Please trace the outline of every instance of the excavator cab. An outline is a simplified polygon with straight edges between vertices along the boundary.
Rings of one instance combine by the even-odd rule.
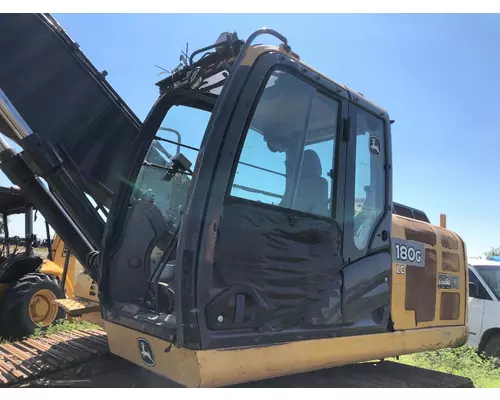
[[[243,42],[235,33],[224,33],[211,45],[181,57],[182,62],[170,76],[157,83],[160,95],[140,128],[133,117],[120,146],[129,152],[113,149],[116,130],[103,129],[114,121],[96,116],[93,124],[56,142],[41,128],[50,111],[27,119],[40,124],[38,132],[23,128],[8,102],[3,100],[5,120],[24,151],[18,154],[1,142],[0,166],[12,180],[21,182],[47,218],[98,285],[101,312],[111,352],[186,386],[222,386],[432,349],[461,346],[467,339],[466,317],[467,291],[466,252],[464,242],[453,232],[393,213],[391,123],[387,112],[357,92],[328,78],[301,61],[284,36],[270,29],[260,29]],[[107,206],[105,228],[81,195],[83,191]],[[14,105],[32,112],[29,99],[10,85]],[[280,46],[255,45],[254,40],[263,35],[271,35],[280,42]],[[42,175],[55,195],[48,193],[35,178]],[[79,171],[88,185],[78,184],[71,169]],[[110,148],[109,163],[98,156],[104,148]],[[92,149],[85,137],[98,139]],[[94,72],[95,83],[103,80]],[[119,99],[109,90],[109,99]]]
[[[264,28],[243,42],[234,34],[225,34],[213,45],[194,53],[183,68],[159,83],[160,96],[143,124],[126,182],[119,190],[108,221],[101,261],[100,299],[112,351],[178,381],[192,381],[173,363],[195,354],[202,367],[196,368],[195,385],[214,385],[306,370],[321,365],[360,361],[423,349],[462,345],[466,337],[464,247],[458,236],[428,228],[429,224],[399,217],[392,214],[391,122],[387,112],[365,99],[363,95],[327,78],[300,61],[282,35]],[[450,258],[451,268],[460,275],[462,293],[444,294],[440,316],[434,315],[438,297],[436,250],[427,248],[434,245],[442,233],[441,241],[456,251]],[[451,325],[445,332],[420,330],[410,344],[397,333],[398,340],[370,347],[370,340],[393,337],[396,326],[412,329],[438,324]],[[433,313],[427,315],[431,300],[420,304],[405,275],[394,279],[395,272],[407,269],[432,301]],[[235,349],[239,349],[241,372],[214,370]],[[158,145],[178,145],[182,150],[174,157],[150,161]],[[283,42],[280,47],[252,45],[254,38],[269,33]],[[188,146],[165,137],[161,126],[171,126],[191,141]],[[286,350],[304,354],[270,361]],[[259,361],[268,366],[265,372],[258,370]]]
[[[137,329],[189,349],[209,349],[258,345],[387,331],[389,327],[391,258],[390,245],[391,223],[391,188],[390,121],[386,112],[299,62],[296,55],[283,48],[245,45],[233,34],[199,55],[200,59],[159,84],[161,95],[145,122],[132,164],[134,168],[118,196],[120,206],[112,212],[113,224],[104,247],[100,288],[105,317],[108,321]],[[188,147],[167,137],[161,126],[172,126],[191,141]],[[170,159],[158,146],[181,146],[181,152]],[[269,33],[282,37],[272,31],[262,30],[255,35]]]

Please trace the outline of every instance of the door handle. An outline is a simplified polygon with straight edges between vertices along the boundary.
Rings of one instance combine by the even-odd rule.
[[[243,294],[236,294],[235,297],[235,305],[234,322],[235,324],[239,324],[243,323],[245,312],[245,295]]]

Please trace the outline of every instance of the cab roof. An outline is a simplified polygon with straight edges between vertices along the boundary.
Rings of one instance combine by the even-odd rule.
[[[208,48],[212,50],[215,45],[196,51],[192,55],[206,52],[199,60],[190,65],[185,64],[169,76],[156,83],[161,94],[176,86],[180,81],[185,80],[189,73],[199,67],[204,73],[204,83],[201,88],[215,86],[210,90],[202,93],[190,94],[183,105],[199,108],[212,112],[223,85],[229,73],[227,67],[231,67],[237,56],[243,47],[244,41],[239,39],[235,32],[223,47],[221,42],[217,51],[207,52]],[[353,101],[376,114],[388,117],[388,111],[366,98],[363,94],[331,78],[305,62],[296,53],[286,52],[282,47],[264,44],[255,44],[249,46],[241,63],[252,64],[258,56],[268,52],[279,52],[292,58],[296,63],[305,67],[329,81],[346,93],[349,100]]]

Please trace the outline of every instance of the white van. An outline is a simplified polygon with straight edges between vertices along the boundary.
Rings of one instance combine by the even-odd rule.
[[[481,259],[469,259],[469,295],[468,314],[469,336],[467,345],[477,348],[480,352],[484,352],[487,356],[500,358],[500,262]]]

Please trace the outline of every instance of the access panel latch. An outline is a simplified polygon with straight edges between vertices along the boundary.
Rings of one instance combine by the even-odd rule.
[[[260,297],[253,289],[241,287],[226,290],[213,299],[206,307],[207,324],[210,330],[226,330],[247,327],[259,327],[268,314],[271,314]]]

